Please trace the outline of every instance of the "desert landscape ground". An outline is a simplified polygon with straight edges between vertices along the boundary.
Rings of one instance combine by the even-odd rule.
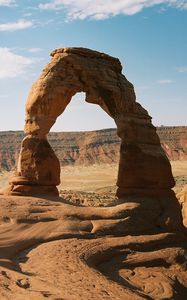
[[[43,71],[37,82],[32,87],[26,104],[25,137],[23,132],[0,132],[1,139],[0,160],[1,181],[0,202],[0,299],[5,300],[38,300],[43,299],[60,300],[159,299],[184,300],[187,296],[187,191],[186,126],[155,129],[148,113],[136,100],[133,86],[121,72],[122,66],[118,59],[91,49],[73,47],[56,49],[51,54],[52,59]],[[86,92],[86,101],[100,105],[115,121],[118,128],[78,133],[54,133],[50,136],[51,146],[46,136],[57,118],[64,111],[72,96],[81,90]]]
[[[61,182],[58,188],[62,197],[68,201],[75,203],[79,203],[85,205],[91,205],[95,206],[100,205],[106,205],[115,199],[116,187],[116,183],[118,170],[118,166],[117,162],[112,164],[97,164],[86,166],[63,166],[61,169]],[[175,193],[179,193],[187,183],[187,160],[182,161],[176,160],[178,161],[171,161],[172,170],[176,183],[174,189]],[[13,172],[4,171],[0,173],[0,189],[6,186],[13,173]]]

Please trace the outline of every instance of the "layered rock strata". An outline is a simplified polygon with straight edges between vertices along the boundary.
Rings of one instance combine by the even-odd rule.
[[[118,136],[115,128],[109,128],[107,129],[89,131],[63,132],[53,132],[49,133],[48,138],[49,142],[60,162],[61,167],[68,165],[87,166],[94,164],[104,164],[119,163],[120,139]],[[157,128],[157,133],[160,139],[161,145],[165,152],[169,160],[173,161],[178,160],[184,161],[187,160],[187,126],[168,126],[166,127],[162,126]],[[18,158],[21,142],[24,137],[24,133],[21,131],[5,131],[0,133],[1,146],[0,151],[0,171],[9,171],[15,168]],[[72,117],[70,113],[68,117]]]

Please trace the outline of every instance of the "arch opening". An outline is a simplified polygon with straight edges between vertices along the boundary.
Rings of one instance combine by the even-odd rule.
[[[98,105],[93,103],[89,103],[85,101],[86,99],[86,92],[80,92],[73,95],[69,103],[66,107],[64,111],[57,119],[55,123],[50,130],[50,132],[69,131],[89,131],[105,129],[110,128],[116,128],[116,125],[113,119]]]
[[[98,105],[88,103],[84,100],[86,96],[84,92],[74,95],[64,111],[57,119],[55,126],[52,127],[50,132],[56,131],[53,138],[53,133],[49,135],[49,142],[56,154],[60,162],[61,169],[60,184],[58,188],[60,195],[65,199],[73,203],[84,205],[99,205],[108,204],[115,198],[117,174],[118,170],[120,141],[116,134],[116,125],[112,118]],[[57,139],[59,142],[58,147],[56,143]]]

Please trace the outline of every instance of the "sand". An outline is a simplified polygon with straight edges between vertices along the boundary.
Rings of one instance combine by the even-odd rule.
[[[84,167],[76,166],[66,166],[61,169],[61,183],[58,188],[61,190],[72,190],[79,191],[94,192],[100,189],[105,189],[106,192],[108,187],[114,187],[116,184],[118,169],[118,164],[103,164],[99,165],[83,166]],[[187,161],[172,161],[171,163],[173,174],[177,181],[177,193],[187,182]],[[0,188],[2,188],[7,184],[8,180],[12,173],[6,172],[0,173]]]

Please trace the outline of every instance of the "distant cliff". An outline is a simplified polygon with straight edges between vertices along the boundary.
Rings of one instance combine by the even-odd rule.
[[[119,154],[120,140],[116,133],[116,129],[105,129],[103,130],[85,132],[58,132],[49,134],[49,141],[57,155],[62,166],[67,165],[85,165],[83,166],[94,164],[113,163],[117,163],[119,159]],[[167,127],[162,126],[157,128],[157,132],[160,138],[162,146],[170,160],[187,160],[187,126]],[[15,167],[16,161],[17,160],[20,148],[20,144],[24,136],[23,131],[5,131],[0,133],[0,171],[5,170],[10,170]]]
[[[187,126],[170,127],[166,127],[162,126],[157,128],[157,132],[160,138],[162,146],[167,155],[170,160],[187,160]]]

